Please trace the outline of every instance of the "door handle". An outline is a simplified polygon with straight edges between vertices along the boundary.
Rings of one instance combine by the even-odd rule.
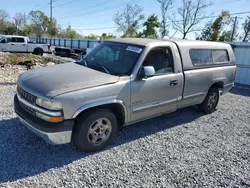
[[[10,44],[13,45],[15,44]]]
[[[170,85],[173,86],[177,85],[178,84],[178,80],[172,80],[171,82],[170,80]]]

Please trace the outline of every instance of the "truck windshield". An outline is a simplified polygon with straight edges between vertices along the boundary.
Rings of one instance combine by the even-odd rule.
[[[85,58],[78,63],[94,69],[111,74],[120,76],[123,75],[130,75],[138,59],[144,48],[143,46],[122,43],[112,42],[102,42],[84,57]]]

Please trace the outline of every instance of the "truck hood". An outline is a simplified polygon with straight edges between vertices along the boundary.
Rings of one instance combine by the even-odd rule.
[[[49,66],[28,71],[22,74],[21,75],[18,80],[18,85],[25,90],[30,93],[34,95],[48,98],[52,98],[58,95],[69,92],[77,90],[89,88],[114,83],[118,81],[119,77],[100,72],[90,68],[74,63],[66,63],[64,64]]]

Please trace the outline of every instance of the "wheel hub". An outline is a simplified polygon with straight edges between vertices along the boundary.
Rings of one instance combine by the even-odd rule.
[[[105,142],[110,136],[110,135],[112,128],[110,120],[109,120],[106,118],[101,118],[97,120],[90,126],[90,127],[88,131],[88,140],[91,144],[95,145],[99,145]]]
[[[216,93],[212,93],[209,97],[208,100],[208,104],[207,105],[209,109],[211,109],[216,105],[217,101],[217,97]]]

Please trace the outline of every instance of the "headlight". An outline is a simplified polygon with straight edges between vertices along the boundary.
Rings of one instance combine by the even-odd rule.
[[[46,109],[53,110],[61,110],[62,108],[62,104],[59,102],[50,101],[38,98],[36,100],[36,104]]]

